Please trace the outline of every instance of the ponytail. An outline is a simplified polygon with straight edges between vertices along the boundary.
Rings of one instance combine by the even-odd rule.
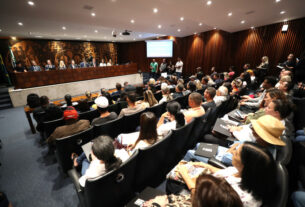
[[[179,128],[184,126],[185,124],[185,118],[183,113],[179,111],[173,116],[175,116],[176,124],[176,128]]]
[[[108,172],[115,169],[120,168],[118,167],[122,164],[122,160],[121,159],[114,156],[113,156],[108,159],[110,160],[106,160],[105,163],[105,167],[107,172]]]

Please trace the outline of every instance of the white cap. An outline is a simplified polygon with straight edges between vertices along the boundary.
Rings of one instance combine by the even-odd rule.
[[[94,101],[97,106],[97,107],[102,108],[107,108],[109,105],[108,99],[106,97],[102,96],[99,97],[94,100],[96,101]]]

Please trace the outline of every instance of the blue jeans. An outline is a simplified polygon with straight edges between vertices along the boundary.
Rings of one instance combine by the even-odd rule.
[[[291,197],[294,205],[294,207],[305,207],[305,192],[303,191],[297,191],[293,193]]]
[[[231,153],[227,153],[225,152],[229,149],[221,146],[218,146],[218,149],[215,158],[220,161],[229,166],[233,165],[232,164],[232,155]],[[206,163],[208,163],[209,158],[195,155],[195,151],[196,151],[200,143],[199,142],[193,150],[188,150],[186,154],[183,159],[183,160],[188,161],[194,160]]]
[[[181,76],[183,74],[180,72],[176,72],[178,80]]]
[[[294,141],[297,142],[301,142],[305,141],[305,135],[304,130],[297,130],[296,132],[296,136]]]
[[[85,153],[84,152],[76,159],[76,163],[77,161],[78,165],[81,165],[81,175],[84,175],[86,171],[89,167],[90,163],[86,157]]]

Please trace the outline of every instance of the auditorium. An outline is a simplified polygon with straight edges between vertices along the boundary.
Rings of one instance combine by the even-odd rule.
[[[124,0],[3,0],[0,10],[0,207],[257,207],[305,207],[305,0]]]

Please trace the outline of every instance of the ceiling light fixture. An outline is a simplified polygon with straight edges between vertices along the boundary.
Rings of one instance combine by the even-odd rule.
[[[202,23],[200,21],[199,26],[202,26]]]
[[[142,37],[142,35],[140,34],[137,36]]]
[[[2,32],[2,29],[0,29],[0,32]]]
[[[212,1],[207,1],[207,5],[211,5],[212,3]]]
[[[285,14],[286,12],[285,11],[281,11],[280,14]]]
[[[162,27],[162,25],[158,25],[158,28],[161,29]]]
[[[284,22],[287,22],[288,20],[289,19],[284,19]]]
[[[42,36],[38,35],[34,37],[38,38],[42,38]]]
[[[137,39],[133,38],[134,41]]]
[[[213,29],[216,30],[218,28],[214,27]]]
[[[92,11],[91,16],[95,17],[97,15],[93,12]]]
[[[241,24],[244,24],[245,22],[245,20],[243,20],[242,19]]]
[[[98,33],[98,30],[93,31],[96,33]]]
[[[157,13],[158,11],[157,7],[156,9],[155,7],[153,10],[154,13]]]
[[[196,33],[198,32],[194,32],[194,35],[198,34]]]
[[[255,27],[253,26],[251,26],[252,31]]]
[[[181,32],[181,29],[176,30],[179,32]]]
[[[288,28],[288,24],[284,24],[282,27],[282,32],[287,32]]]
[[[280,2],[282,0],[275,0],[276,3]]]
[[[184,17],[180,17],[180,21],[184,21]]]
[[[23,26],[23,23],[22,22],[18,22],[19,27],[20,26]]]
[[[28,1],[28,3],[30,6],[34,6],[35,5],[33,1]]]
[[[229,11],[228,16],[232,16],[232,12],[230,12]]]
[[[16,37],[14,36],[11,37],[12,40],[16,40]]]
[[[135,23],[135,20],[133,19],[132,18],[130,22],[133,24]]]
[[[64,26],[61,28],[64,30],[66,30],[66,27]]]

